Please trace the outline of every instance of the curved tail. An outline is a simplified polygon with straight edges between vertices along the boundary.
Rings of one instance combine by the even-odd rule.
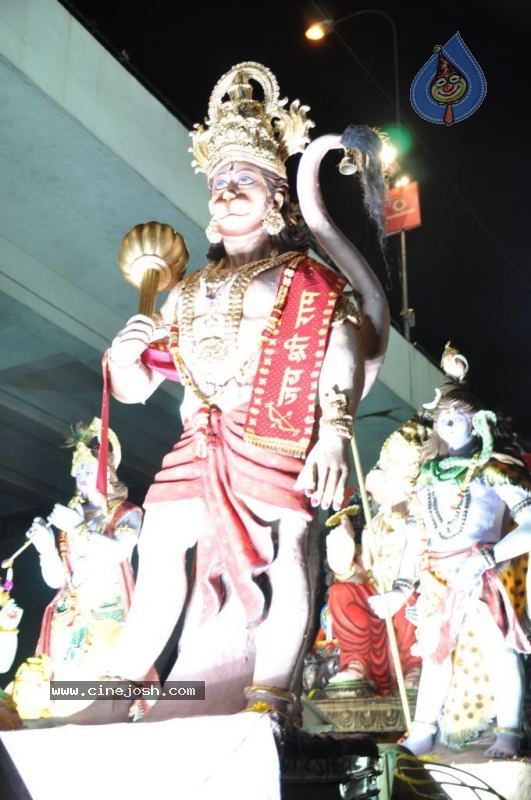
[[[365,363],[365,381],[363,396],[367,394],[377,377],[384,360],[389,336],[390,318],[389,307],[382,285],[368,263],[355,246],[339,229],[330,217],[322,196],[319,179],[319,170],[322,160],[326,153],[333,149],[342,149],[343,145],[340,135],[329,134],[320,137],[312,142],[305,150],[299,164],[297,179],[297,189],[299,205],[306,224],[319,244],[337,266],[356,292],[360,295],[363,314],[362,334]]]

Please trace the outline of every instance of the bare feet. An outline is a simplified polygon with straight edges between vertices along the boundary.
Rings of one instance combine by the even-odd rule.
[[[360,661],[353,661],[348,664],[346,668],[335,674],[329,681],[325,691],[330,694],[343,694],[360,698],[367,698],[375,695],[375,688],[374,684],[366,679],[365,670]]]
[[[437,730],[437,726],[433,724],[417,721],[413,721],[410,728],[407,736],[399,740],[399,744],[401,744],[409,750],[414,755],[420,755],[424,753],[429,752],[433,749],[435,737]]]
[[[522,736],[520,732],[497,732],[495,742],[485,751],[485,756],[492,758],[511,758],[518,755],[520,751],[520,745]]]
[[[357,661],[350,661],[346,668],[337,673],[330,679],[329,684],[342,683],[349,681],[365,681],[366,679],[365,670],[361,662]]]

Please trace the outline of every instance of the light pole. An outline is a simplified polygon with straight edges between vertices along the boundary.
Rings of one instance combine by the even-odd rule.
[[[311,25],[305,32],[305,37],[312,41],[318,41],[330,34],[335,32],[353,56],[357,58],[355,54],[343,37],[336,30],[338,25],[356,17],[368,14],[374,14],[383,18],[390,26],[392,37],[393,71],[394,77],[394,96],[395,118],[398,129],[401,124],[399,80],[398,39],[396,26],[391,16],[381,9],[360,9],[336,20],[327,18]],[[414,325],[414,311],[409,306],[407,278],[407,260],[405,230],[400,230],[400,278],[402,293],[402,306],[401,313],[404,337],[410,342],[411,336],[411,329]]]

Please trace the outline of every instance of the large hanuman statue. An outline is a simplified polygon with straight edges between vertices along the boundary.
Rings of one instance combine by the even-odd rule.
[[[244,707],[288,711],[293,703],[311,609],[310,529],[318,507],[340,509],[348,474],[348,452],[356,406],[375,380],[384,358],[389,328],[388,306],[380,283],[354,245],[332,223],[321,200],[317,172],[326,151],[343,146],[339,135],[316,140],[306,151],[299,166],[299,200],[306,222],[339,271],[308,257],[308,244],[290,213],[285,159],[305,148],[312,123],[297,100],[285,110],[274,75],[259,63],[247,62],[232,67],[215,85],[206,121],[192,130],[194,166],[206,174],[210,195],[209,264],[179,281],[154,319],[141,314],[131,318],[113,340],[107,359],[113,395],[124,403],[144,403],[166,377],[180,380],[185,388],[181,412],[185,432],[165,459],[145,499],[146,514],[139,544],[139,572],[130,613],[111,673],[131,680],[143,676],[169,638],[183,608],[188,610],[173,677],[207,681],[207,703],[172,703],[172,715],[234,712]],[[185,554],[194,547],[193,586],[189,582]],[[255,84],[261,87],[264,99],[254,98]],[[344,295],[348,280],[355,294]],[[379,137],[367,129],[374,146]]]

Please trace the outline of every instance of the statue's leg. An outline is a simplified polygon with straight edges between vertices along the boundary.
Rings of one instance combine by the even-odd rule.
[[[497,719],[496,738],[493,744],[485,751],[485,755],[491,758],[505,758],[519,754],[522,735],[522,719],[524,695],[524,673],[521,658],[514,650],[506,646],[503,635],[485,605],[481,603],[479,612],[481,637],[481,648],[485,658],[494,697],[494,705]]]
[[[340,671],[329,681],[329,686],[347,681],[356,681],[360,686],[360,693],[364,691],[367,695],[375,691],[379,693],[390,689],[391,681],[387,636],[385,622],[376,616],[371,610],[366,598],[376,593],[373,588],[365,584],[338,582],[329,587],[328,602],[334,634],[338,642],[340,653]]]
[[[151,668],[167,642],[182,611],[187,592],[186,551],[196,543],[198,532],[202,528],[203,509],[202,500],[191,499],[168,503],[150,505],[146,512],[138,544],[139,568],[131,605],[122,633],[110,666],[109,673],[133,680],[141,680]]]
[[[421,673],[418,690],[415,716],[404,744],[415,756],[429,751],[433,748],[435,734],[437,730],[437,721],[443,706],[447,694],[452,672],[451,657],[447,657],[440,665],[430,660],[424,660]]]
[[[271,588],[271,602],[267,616],[255,632],[256,657],[253,684],[277,687],[286,690],[293,688],[292,683],[295,672],[302,661],[300,655],[307,634],[311,609],[310,568],[307,549],[308,522],[293,512],[285,512],[279,523],[277,555],[268,572]]]

